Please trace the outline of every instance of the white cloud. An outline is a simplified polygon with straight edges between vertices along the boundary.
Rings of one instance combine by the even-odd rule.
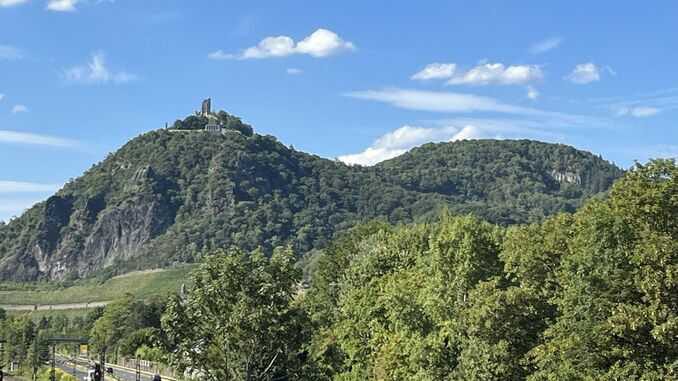
[[[451,85],[487,85],[491,84],[506,85],[510,85],[525,84],[539,80],[543,78],[543,73],[539,66],[533,65],[514,65],[506,66],[500,63],[483,63],[465,72],[451,78],[447,83]]]
[[[355,46],[351,42],[345,41],[332,31],[320,28],[316,31],[298,43],[296,47],[297,52],[304,54],[308,54],[315,57],[324,57],[345,51],[355,50]]]
[[[55,137],[51,136],[28,133],[4,130],[0,130],[0,143],[26,144],[29,145],[39,145],[59,147],[73,147],[78,145],[78,143],[72,140]]]
[[[2,101],[4,99],[5,95],[1,93],[0,94],[0,101]]]
[[[29,197],[0,197],[0,221],[8,222],[12,218],[20,215],[38,202],[43,201],[50,192],[43,194],[36,194]]]
[[[593,63],[589,62],[589,63],[580,64],[576,65],[572,72],[565,78],[568,79],[572,82],[576,84],[587,84],[596,81],[600,81],[600,68]]]
[[[8,181],[4,181],[0,180],[0,193],[32,193],[49,192],[53,192],[59,189],[61,185],[49,184],[43,184],[27,182]]]
[[[653,116],[659,113],[661,110],[655,107],[639,106],[631,106],[629,107],[622,107],[617,110],[617,116],[631,116],[639,118]]]
[[[421,127],[405,125],[380,137],[369,147],[360,153],[345,155],[338,157],[339,160],[347,164],[355,164],[367,166],[374,165],[382,161],[396,157],[404,153],[417,146],[431,142],[441,142],[484,138],[493,136],[492,131],[488,131],[481,127],[469,124],[465,125],[455,125],[457,124],[440,127]]]
[[[539,126],[549,126],[553,128],[602,128],[609,129],[619,127],[619,122],[608,118],[604,118],[537,109],[537,108],[517,106],[500,102],[493,98],[460,93],[396,89],[372,90],[351,92],[343,95],[353,98],[381,102],[403,109],[450,114],[492,113],[526,117],[530,117],[534,122],[530,122],[529,126],[533,129]],[[502,121],[502,126],[515,124]],[[528,125],[523,120],[522,125]],[[486,122],[487,118],[481,120]],[[457,122],[461,119],[457,118]]]
[[[568,139],[563,135],[563,131],[571,132],[573,128],[579,128],[583,131],[588,131],[592,124],[583,120],[579,123],[574,123],[570,120],[539,116],[526,118],[455,118],[428,122],[434,126],[426,127],[404,126],[385,134],[377,139],[366,149],[358,153],[339,156],[338,159],[348,164],[373,165],[400,155],[419,145],[432,142],[444,142],[471,139],[533,139],[537,140],[563,143]]]
[[[123,71],[117,72],[113,72],[107,67],[104,54],[101,52],[97,52],[92,55],[91,59],[92,60],[85,65],[77,66],[67,69],[64,73],[64,77],[67,81],[71,82],[87,84],[98,84],[113,83],[120,84],[130,82],[139,78],[135,75]]]
[[[8,222],[14,217],[18,216],[33,205],[34,205],[37,200],[21,200],[2,198],[0,196],[0,222]]]
[[[234,55],[230,54],[227,53],[222,50],[218,50],[208,54],[208,58],[214,60],[222,60],[238,58]]]
[[[540,96],[540,92],[535,88],[531,86],[528,86],[527,89],[527,97],[532,100],[536,100]]]
[[[22,58],[23,58],[23,53],[17,48],[13,46],[7,45],[0,45],[0,60],[11,60],[9,61],[18,60]]]
[[[352,92],[345,95],[353,98],[383,102],[401,108],[413,110],[455,113],[488,112],[493,112],[515,114],[542,114],[543,112],[534,109],[511,105],[502,103],[492,98],[461,93],[445,92],[425,91],[401,89],[373,90]]]
[[[47,9],[51,11],[62,12],[72,12],[76,10],[76,4],[79,3],[79,0],[49,0],[47,5]]]
[[[110,3],[114,3],[116,0],[48,0],[46,8],[47,10],[57,12],[75,12],[77,9],[76,5],[83,4],[93,4]]]
[[[246,59],[266,58],[273,57],[284,57],[295,53],[295,43],[292,38],[285,36],[277,36],[275,37],[267,37],[261,41],[257,46],[248,48],[243,52],[241,58]]]
[[[258,59],[284,57],[296,54],[304,54],[319,58],[325,57],[347,51],[355,50],[354,44],[344,40],[336,33],[326,29],[320,28],[297,43],[290,37],[286,36],[275,36],[267,37],[260,41],[256,46],[250,47],[237,54],[232,54],[219,50],[208,54],[208,58],[216,60],[235,59]]]
[[[11,111],[14,114],[20,113],[24,113],[29,111],[27,107],[26,106],[21,104],[16,104],[18,105],[14,105]]]
[[[556,37],[552,37],[547,39],[540,41],[534,44],[530,47],[529,52],[534,55],[544,53],[556,48],[563,42],[562,38]]]
[[[28,2],[30,0],[0,0],[0,7],[10,7],[23,4]]]
[[[420,71],[411,76],[411,80],[421,80],[440,79],[444,79],[451,78],[454,74],[456,70],[456,64],[452,63],[433,63],[429,64]]]
[[[286,70],[287,74],[292,75],[299,75],[303,73],[303,70],[302,70],[298,68],[289,68]]]
[[[384,135],[379,138],[370,146],[362,152],[355,154],[340,156],[338,159],[347,164],[373,165],[385,160],[391,159],[404,153],[417,146],[431,142],[440,142],[467,139],[473,139],[482,135],[478,129],[473,126],[466,126],[462,127],[448,126],[440,128],[419,127],[406,125],[399,128]]]
[[[584,100],[584,102],[592,104],[599,108],[613,112],[616,116],[647,117],[666,112],[678,109],[678,88],[667,88],[651,92],[647,92],[631,95],[591,98]]]

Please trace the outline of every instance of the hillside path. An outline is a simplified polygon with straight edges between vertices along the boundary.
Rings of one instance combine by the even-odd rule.
[[[57,304],[0,304],[0,308],[1,308],[7,311],[38,311],[61,310],[83,309],[90,308],[103,307],[109,304],[112,301],[98,301],[100,302],[79,303]]]

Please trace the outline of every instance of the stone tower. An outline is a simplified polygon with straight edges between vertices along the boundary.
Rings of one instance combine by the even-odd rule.
[[[211,98],[206,98],[208,99],[203,100],[201,110],[201,114],[205,116],[209,115],[211,112]]]

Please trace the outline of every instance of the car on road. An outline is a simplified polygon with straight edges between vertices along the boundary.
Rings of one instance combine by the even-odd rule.
[[[89,369],[87,376],[86,375],[83,379],[83,381],[92,381],[96,380],[94,378],[95,371],[96,370],[92,369],[90,371]]]

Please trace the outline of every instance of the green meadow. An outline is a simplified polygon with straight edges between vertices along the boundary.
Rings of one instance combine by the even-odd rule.
[[[188,275],[194,266],[186,265],[170,269],[135,272],[112,278],[104,282],[99,282],[93,279],[82,281],[67,287],[61,285],[45,283],[39,283],[28,285],[22,285],[4,284],[0,285],[0,305],[37,305],[76,304],[110,301],[129,293],[140,299],[148,299],[178,291],[182,284],[188,281]]]

